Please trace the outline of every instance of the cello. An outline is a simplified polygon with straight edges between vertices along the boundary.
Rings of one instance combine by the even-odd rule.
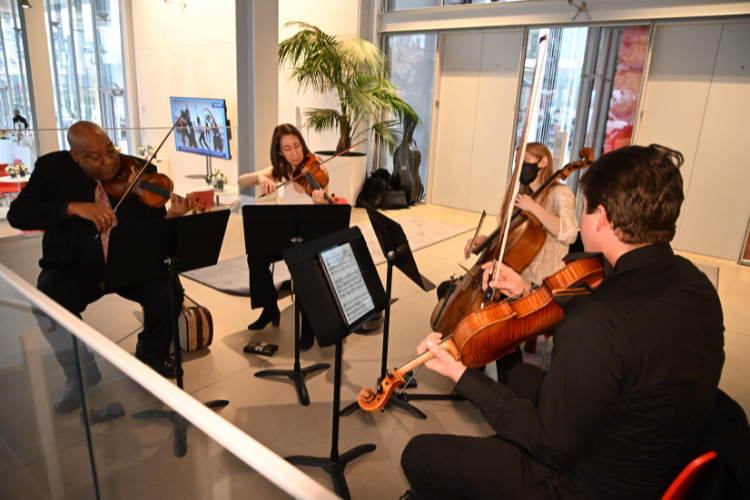
[[[433,330],[448,335],[463,318],[480,307],[483,293],[481,289],[483,271],[482,266],[491,261],[496,251],[502,226],[498,226],[486,241],[472,251],[480,256],[471,269],[464,269],[468,272],[459,278],[453,279],[446,295],[440,299],[431,316],[430,324]],[[546,231],[534,217],[518,209],[513,214],[506,249],[503,258],[503,263],[520,273],[531,262],[541,249],[546,239]],[[555,172],[537,191],[532,194],[532,198],[536,199],[559,180],[564,180],[573,172],[587,167],[593,162],[594,154],[590,148],[583,148],[579,154],[582,159],[577,162],[572,162]],[[475,241],[481,226],[481,222],[474,236]]]
[[[440,299],[431,316],[430,324],[434,331],[448,335],[464,317],[482,307],[485,302],[482,292],[481,281],[483,273],[481,267],[489,262],[494,262],[500,256],[504,257],[506,247],[510,249],[515,248],[521,240],[514,238],[515,244],[511,246],[507,245],[509,229],[514,221],[521,222],[520,217],[512,217],[515,197],[520,185],[520,159],[524,158],[529,130],[531,110],[525,114],[521,138],[521,146],[518,153],[519,165],[515,168],[503,201],[501,222],[492,237],[485,242],[484,251],[471,270],[460,279],[452,279],[447,294]],[[539,39],[538,56],[533,74],[527,110],[535,109],[545,63],[546,52],[548,41],[546,34]],[[528,265],[541,248],[546,238],[546,233],[537,220],[528,217],[529,222],[522,234],[526,234],[523,242],[530,242],[532,251],[521,251],[528,259]],[[526,245],[522,244],[518,250],[523,250]],[[474,237],[475,241],[479,231],[479,226]],[[535,247],[536,253],[530,256]],[[544,185],[549,188],[550,182]]]

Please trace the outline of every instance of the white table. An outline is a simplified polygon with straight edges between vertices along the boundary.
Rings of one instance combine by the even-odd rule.
[[[0,182],[3,183],[15,183],[20,185],[20,183],[29,181],[30,176],[27,172],[27,175],[23,177],[15,176],[17,177],[6,176],[0,177]]]
[[[239,195],[239,186],[235,185],[229,185],[225,184],[222,190],[214,189],[214,194],[216,198],[216,204],[219,205],[219,198],[223,196]]]

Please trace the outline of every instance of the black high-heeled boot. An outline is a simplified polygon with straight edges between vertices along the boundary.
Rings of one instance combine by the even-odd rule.
[[[273,307],[265,307],[262,312],[259,318],[254,322],[246,327],[250,330],[257,331],[265,329],[268,324],[271,323],[275,326],[279,326],[280,320],[280,311],[277,305]]]

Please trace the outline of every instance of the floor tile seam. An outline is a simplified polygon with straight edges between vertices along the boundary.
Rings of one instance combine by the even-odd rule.
[[[741,336],[744,337],[750,338],[750,333],[741,332],[730,330],[725,330],[725,335],[728,333]]]

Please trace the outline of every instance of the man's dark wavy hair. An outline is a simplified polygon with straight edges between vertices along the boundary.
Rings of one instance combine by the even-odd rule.
[[[592,164],[580,181],[585,196],[587,213],[593,213],[599,205],[604,207],[618,237],[622,242],[630,244],[646,244],[672,241],[676,232],[676,224],[684,198],[682,177],[679,169],[685,159],[680,152],[653,143],[649,147],[639,146],[624,147],[606,154]]]

